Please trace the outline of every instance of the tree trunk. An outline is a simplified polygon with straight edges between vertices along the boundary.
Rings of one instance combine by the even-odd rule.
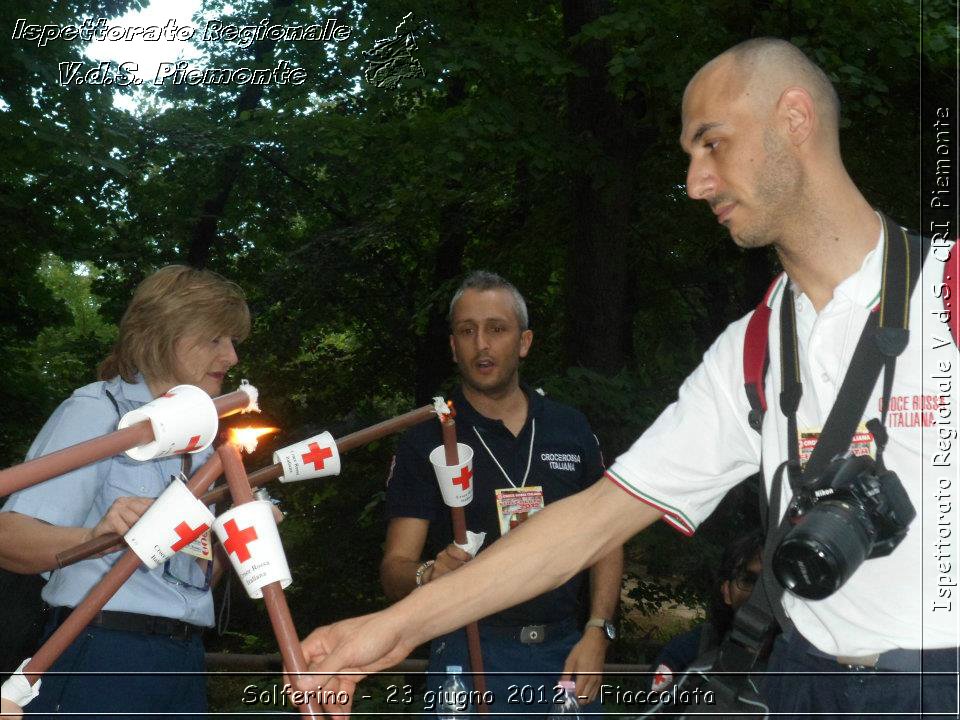
[[[451,373],[452,365],[448,339],[449,331],[446,318],[450,293],[438,299],[430,313],[426,332],[417,345],[415,355],[415,401],[417,405],[425,404],[434,396]],[[462,258],[467,239],[467,235],[464,225],[464,209],[459,203],[444,208],[441,220],[441,241],[435,256],[433,275],[434,287],[439,286],[459,277],[463,273]]]
[[[216,243],[218,235],[218,224],[223,215],[233,189],[242,169],[247,152],[243,145],[236,145],[227,149],[216,164],[212,176],[213,180],[206,194],[200,199],[198,218],[193,230],[187,250],[187,263],[201,269],[208,264],[212,250]],[[265,85],[249,84],[244,87],[239,98],[235,115],[235,123],[242,123],[242,113],[254,111],[260,105]],[[270,40],[254,41],[255,65],[259,66],[272,56],[276,41]],[[272,25],[276,20],[276,12],[291,7],[293,0],[273,0],[270,14]]]
[[[436,300],[436,305],[430,309],[426,333],[417,340],[415,351],[415,366],[414,391],[416,404],[424,404],[434,396],[451,373],[451,357],[448,340],[449,332],[446,319],[449,294]],[[435,256],[431,287],[439,287],[460,276],[463,271],[462,260],[468,237],[466,211],[462,201],[458,200],[445,205],[440,212],[439,243]],[[462,77],[454,76],[447,81],[447,107],[454,107],[462,102],[467,94]],[[458,181],[449,181],[453,184],[459,185]],[[453,197],[461,193],[451,193]]]
[[[632,314],[630,310],[629,271],[626,254],[634,193],[633,162],[639,155],[635,132],[627,126],[624,109],[608,89],[607,65],[612,56],[606,43],[589,41],[570,46],[572,58],[586,71],[585,77],[570,77],[567,89],[569,124],[576,137],[600,156],[593,162],[585,162],[573,177],[571,205],[574,217],[573,237],[569,249],[566,278],[566,354],[568,363],[610,373],[624,367],[632,355]],[[565,34],[569,38],[579,33],[583,26],[612,11],[610,0],[563,0]]]

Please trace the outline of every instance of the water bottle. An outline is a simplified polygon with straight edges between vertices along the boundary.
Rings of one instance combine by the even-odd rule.
[[[561,718],[581,718],[580,706],[575,693],[575,682],[571,681],[561,681],[557,684],[563,691],[563,696],[558,701],[554,703],[551,712],[548,716],[547,720],[553,720]]]
[[[439,720],[458,720],[469,715],[469,693],[461,677],[462,667],[458,665],[448,665],[446,669],[447,674],[441,688],[440,695],[437,702],[437,712]]]

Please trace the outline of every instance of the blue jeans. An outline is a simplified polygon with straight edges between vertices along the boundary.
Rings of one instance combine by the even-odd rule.
[[[543,718],[551,711],[556,684],[560,677],[567,655],[583,634],[573,619],[551,626],[545,641],[537,644],[524,644],[499,629],[480,625],[480,637],[486,689],[494,697],[489,707],[490,713],[512,713],[493,716],[499,720]],[[426,691],[437,693],[442,685],[448,665],[460,665],[464,672],[462,677],[468,690],[474,690],[473,686],[465,630],[461,630],[440,637],[431,642]],[[594,702],[586,710],[600,710]],[[470,712],[476,712],[476,707],[471,707]]]
[[[84,713],[83,718],[117,718],[129,713],[191,713],[178,715],[179,720],[186,718],[206,718],[207,704],[203,641],[198,633],[187,640],[88,626],[50,668],[51,672],[88,672],[97,674],[58,675],[47,673],[42,678],[40,695],[26,706],[30,719],[59,717],[59,713]],[[55,619],[48,623],[45,639],[56,627]],[[108,674],[117,671],[147,673],[142,675]],[[152,674],[162,672],[180,673],[195,672],[201,674]]]
[[[856,719],[875,718],[886,720],[900,716],[889,713],[911,714],[915,717],[922,711],[927,716],[957,717],[956,675],[957,671],[957,648],[922,651],[921,658],[923,675],[875,670],[845,670],[834,660],[816,656],[810,644],[797,633],[792,633],[789,638],[777,637],[761,689],[761,695],[769,705],[771,716],[775,713],[794,713],[777,716],[777,720],[809,718],[814,713],[826,713],[816,719],[855,715]]]

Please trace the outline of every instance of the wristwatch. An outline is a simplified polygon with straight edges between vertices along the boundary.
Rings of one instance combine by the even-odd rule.
[[[605,618],[591,617],[587,622],[584,627],[585,630],[592,627],[597,627],[601,629],[608,640],[613,641],[617,639],[617,631],[615,625]]]
[[[426,571],[433,566],[435,561],[429,560],[422,563],[416,570],[415,579],[416,587],[421,587],[424,583],[424,576]]]

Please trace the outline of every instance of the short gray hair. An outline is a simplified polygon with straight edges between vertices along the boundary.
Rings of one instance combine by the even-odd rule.
[[[473,272],[465,278],[451,299],[447,316],[448,324],[452,325],[455,305],[467,290],[487,291],[492,290],[504,290],[511,294],[515,311],[521,332],[529,329],[529,317],[526,302],[521,294],[514,285],[499,275],[488,271],[479,270]]]

